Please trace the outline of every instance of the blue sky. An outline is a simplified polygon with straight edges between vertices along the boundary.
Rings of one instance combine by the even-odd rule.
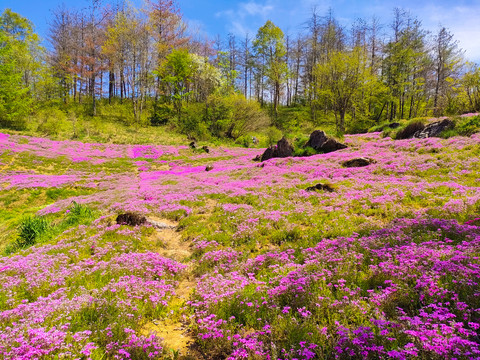
[[[304,22],[309,18],[312,7],[316,6],[320,14],[324,14],[331,8],[335,16],[343,26],[349,26],[355,18],[361,17],[367,19],[375,15],[387,26],[391,22],[393,9],[396,6],[409,10],[412,14],[421,20],[425,28],[435,32],[441,24],[450,30],[465,51],[466,58],[472,61],[480,62],[480,0],[474,0],[353,0],[218,0],[214,1],[184,0],[177,0],[186,20],[195,28],[213,38],[218,34],[225,37],[229,32],[243,38],[247,32],[253,37],[258,28],[264,24],[266,20],[271,20],[285,32],[293,35],[302,31]],[[56,8],[63,3],[68,7],[80,8],[88,6],[89,0],[0,0],[0,10],[8,7],[33,21],[36,26],[37,32],[43,37],[46,33],[48,19],[51,17],[51,10]],[[130,0],[139,6],[143,0]]]

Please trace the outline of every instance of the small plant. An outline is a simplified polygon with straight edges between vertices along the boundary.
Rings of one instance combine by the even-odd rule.
[[[16,241],[15,244],[17,248],[25,248],[34,245],[37,241],[39,236],[46,232],[50,226],[48,222],[45,218],[37,216],[32,216],[24,219],[19,227],[19,236]]]
[[[93,218],[94,214],[91,208],[86,205],[77,203],[78,202],[73,201],[71,206],[67,210],[66,218],[65,223],[67,225],[72,225],[81,223],[86,220],[90,220]]]
[[[480,116],[475,116],[463,118],[456,126],[456,129],[459,135],[466,136],[470,136],[474,134],[475,133],[480,131]]]
[[[267,141],[267,145],[270,146],[276,144],[282,137],[283,136],[281,131],[278,129],[274,127],[269,127],[266,131]]]

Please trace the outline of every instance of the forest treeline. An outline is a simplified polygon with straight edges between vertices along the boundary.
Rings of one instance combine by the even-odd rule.
[[[378,18],[357,19],[348,27],[342,26],[331,11],[321,15],[314,7],[308,19],[299,19],[301,31],[296,35],[286,34],[269,20],[254,34],[239,38],[231,34],[213,39],[204,38],[189,27],[182,18],[181,10],[173,0],[146,0],[142,8],[136,8],[129,2],[92,0],[85,9],[70,9],[64,6],[52,11],[46,45],[42,45],[32,22],[6,8],[0,18],[0,122],[4,128],[23,129],[39,114],[52,113],[58,116],[111,117],[134,126],[169,125],[185,134],[198,137],[209,136],[237,139],[248,134],[273,126],[283,131],[295,131],[306,123],[315,127],[327,122],[334,123],[337,133],[360,132],[383,122],[420,117],[450,115],[480,110],[480,67],[466,61],[453,33],[441,26],[434,34],[423,28],[421,21],[408,12],[398,8],[393,9],[391,22],[382,24]],[[39,120],[38,126],[55,132],[56,120]]]

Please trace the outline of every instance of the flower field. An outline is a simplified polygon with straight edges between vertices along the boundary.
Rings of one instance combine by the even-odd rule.
[[[260,163],[251,160],[263,150],[219,147],[200,153],[183,146],[93,144],[0,134],[0,284],[0,359],[443,359],[480,359],[480,134],[464,137],[396,140],[372,134],[345,136],[346,150],[306,157],[274,159]],[[116,215],[127,211],[143,214],[150,222],[136,227],[116,224]],[[368,157],[376,161],[365,167],[343,168],[342,162],[358,157]],[[317,183],[328,184],[334,191],[305,191]],[[156,228],[155,221],[167,222],[173,229]]]

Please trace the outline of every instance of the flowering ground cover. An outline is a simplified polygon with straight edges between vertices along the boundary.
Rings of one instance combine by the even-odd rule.
[[[5,253],[0,262],[0,359],[137,359],[148,358],[237,359],[386,359],[480,359],[480,133],[467,137],[418,139],[397,141],[372,133],[345,137],[347,149],[327,154],[253,162],[260,149],[213,147],[209,153],[197,153],[185,146],[88,144],[0,134],[0,249]],[[136,227],[115,224],[116,213],[132,211],[176,225],[171,234],[147,224]],[[363,155],[377,161],[367,167],[343,168],[341,162]],[[317,183],[329,184],[335,191],[305,191]],[[192,346],[176,348],[172,337],[182,335]],[[25,215],[32,224],[44,224],[27,237]],[[161,331],[167,324],[184,333]]]

